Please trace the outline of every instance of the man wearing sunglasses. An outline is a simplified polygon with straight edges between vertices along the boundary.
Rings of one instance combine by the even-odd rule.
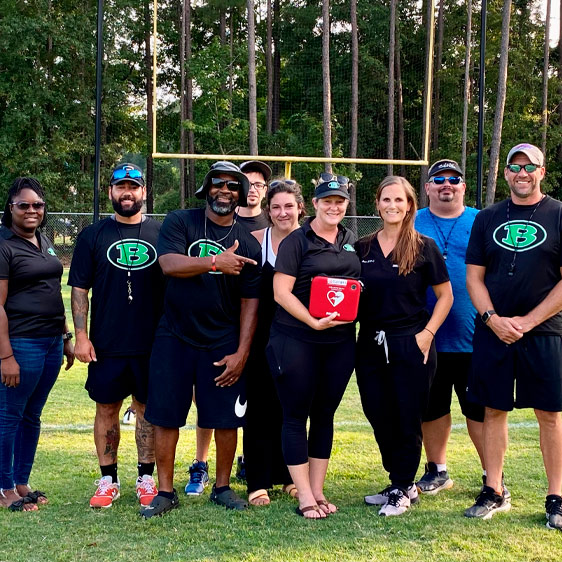
[[[462,412],[465,417],[469,434],[482,462],[482,423],[484,419],[484,407],[467,401],[466,388],[471,365],[475,310],[466,289],[466,270],[465,261],[466,249],[472,226],[478,210],[464,205],[464,198],[466,188],[463,171],[455,160],[443,159],[436,162],[430,167],[425,187],[430,206],[418,211],[415,224],[417,230],[435,240],[445,259],[453,289],[454,303],[446,320],[436,336],[436,346],[438,354],[437,370],[431,387],[428,408],[424,416],[423,439],[427,460],[424,476],[416,483],[420,493],[434,495],[453,486],[453,481],[449,476],[446,463],[446,450],[451,428],[451,403],[453,386],[457,395]],[[436,301],[433,291],[429,289],[427,297],[429,309],[433,309]]]
[[[237,212],[239,222],[245,226],[251,231],[267,228],[270,224],[263,208],[262,210],[262,202],[267,192],[269,180],[272,172],[270,167],[266,163],[259,161],[245,161],[240,166],[240,170],[247,176],[249,183],[249,190],[247,198],[247,206],[238,208]]]
[[[76,336],[76,358],[89,365],[86,385],[90,398],[96,402],[94,437],[101,475],[95,492],[90,501],[91,508],[108,508],[120,496],[120,486],[117,472],[117,459],[120,437],[119,414],[124,399],[132,395],[136,413],[136,438],[138,457],[136,492],[141,505],[149,504],[157,492],[153,476],[155,466],[153,428],[144,418],[144,408],[147,398],[150,351],[157,323],[161,314],[164,279],[157,260],[156,247],[161,222],[142,215],[142,207],[146,192],[142,170],[134,164],[120,163],[112,172],[108,194],[115,213],[111,216],[85,228],[78,237],[72,260],[68,283],[72,287],[71,300]],[[91,289],[91,319],[89,333],[87,323]]]
[[[155,447],[160,491],[149,506],[140,511],[145,518],[161,515],[178,506],[178,496],[173,484],[175,454],[180,428],[186,423],[194,387],[200,428],[215,429],[216,451],[216,481],[210,497],[212,502],[230,509],[245,509],[248,504],[229,487],[231,470],[237,443],[237,428],[243,425],[247,402],[242,374],[256,326],[260,278],[261,246],[248,230],[237,221],[235,208],[246,206],[249,188],[248,179],[234,163],[221,161],[213,164],[196,196],[206,201],[206,208],[174,211],[167,216],[162,227],[158,243],[159,262],[168,280],[165,293],[164,312],[156,334],[150,365],[150,378],[146,417],[155,427]]]
[[[562,204],[541,192],[541,182],[545,175],[544,156],[540,149],[524,142],[509,150],[504,175],[510,189],[510,197],[480,212],[475,219],[467,251],[467,288],[478,313],[475,321],[473,367],[468,386],[468,394],[485,407],[483,446],[487,480],[474,505],[465,512],[466,516],[488,519],[496,512],[510,509],[501,484],[503,462],[507,444],[507,416],[513,408],[533,408],[539,424],[540,444],[548,482],[548,490],[545,505],[548,528],[562,530],[562,345]]]

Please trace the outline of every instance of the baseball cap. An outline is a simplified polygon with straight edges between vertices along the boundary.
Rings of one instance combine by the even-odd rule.
[[[542,152],[539,148],[534,145],[526,143],[520,143],[512,148],[509,152],[507,158],[506,165],[510,164],[513,157],[516,153],[522,153],[526,155],[532,163],[540,167],[544,167],[544,156]]]
[[[228,174],[234,177],[242,183],[242,189],[239,193],[239,198],[238,205],[242,207],[247,207],[247,197],[249,190],[249,180],[236,164],[226,161],[216,161],[211,167],[209,171],[206,175],[202,184],[195,194],[195,197],[199,199],[205,199],[207,194],[208,188],[212,178],[216,177],[222,174]]]
[[[315,188],[314,198],[318,199],[326,197],[335,195],[340,196],[348,200],[350,199],[348,187],[348,182],[342,182],[338,181],[337,176],[334,176],[332,180],[328,181],[323,181],[317,185],[316,190]]]
[[[110,182],[110,185],[115,185],[123,181],[129,181],[137,185],[144,187],[145,183],[142,170],[141,168],[131,163],[120,163],[113,169]]]
[[[268,182],[272,174],[271,168],[265,163],[261,161],[254,160],[244,162],[240,165],[240,169],[243,173],[258,172],[262,174],[266,183]]]
[[[459,165],[456,161],[449,159],[442,159],[435,162],[430,168],[428,172],[428,178],[430,178],[441,173],[445,170],[452,170],[459,174],[459,176],[464,178],[464,174]]]

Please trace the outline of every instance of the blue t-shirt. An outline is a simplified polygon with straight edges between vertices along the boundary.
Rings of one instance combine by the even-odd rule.
[[[428,208],[420,209],[416,217],[415,228],[420,232],[434,239],[441,252],[446,258],[446,263],[453,289],[454,303],[448,316],[436,335],[436,346],[438,352],[472,352],[472,339],[476,310],[472,304],[466,288],[466,267],[465,263],[466,251],[472,227],[478,210],[470,207],[465,207],[463,214],[456,218],[441,218],[431,213]],[[427,308],[432,311],[436,301],[433,291],[429,289],[427,293]]]

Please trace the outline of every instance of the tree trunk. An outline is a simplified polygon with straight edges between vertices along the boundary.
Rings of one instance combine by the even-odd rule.
[[[272,134],[273,110],[273,64],[272,51],[273,47],[272,28],[272,7],[271,0],[267,0],[266,12],[267,10],[266,19],[267,30],[266,35],[266,45],[265,60],[267,76],[267,101],[266,108],[267,112],[266,117],[266,129],[268,134]]]
[[[396,19],[396,6],[397,0],[391,0],[390,4],[389,43],[388,74],[388,94],[387,117],[387,159],[393,159],[394,135],[394,117],[395,95],[394,73],[395,65],[395,41]],[[393,164],[387,164],[387,175],[393,175]]]
[[[403,103],[403,90],[401,70],[401,51],[399,25],[398,19],[396,19],[395,53],[395,68],[396,76],[397,98],[398,128],[398,141],[399,157],[402,161],[406,159],[405,146],[404,116]],[[406,175],[406,166],[401,164],[400,173],[404,178]]]
[[[510,24],[511,0],[504,0],[502,12],[502,28],[497,97],[494,120],[494,125],[490,153],[490,165],[486,193],[486,207],[494,203],[498,170],[503,118],[505,105],[507,74],[508,56]]]
[[[185,155],[187,148],[187,131],[184,125],[187,117],[186,112],[186,74],[185,61],[186,39],[187,34],[186,25],[187,19],[186,12],[189,8],[189,0],[183,0],[180,15],[180,45],[179,52],[180,76],[180,152]],[[187,174],[186,165],[187,163],[185,159],[180,159],[180,208],[185,209],[185,197],[187,189]]]
[[[330,17],[329,13],[330,9],[330,4],[329,0],[322,0],[322,24],[323,28],[322,43],[322,67],[323,89],[323,118],[324,156],[328,158],[332,156],[331,113],[331,94],[330,71]],[[325,163],[325,170],[330,173],[332,169],[331,163]]]
[[[233,121],[233,102],[234,80],[234,16],[235,10],[233,7],[230,12],[229,27],[229,79],[228,83],[229,101],[229,116],[228,125],[231,126]]]
[[[254,0],[247,0],[248,24],[248,73],[249,95],[249,149],[251,155],[258,155],[257,127],[257,96],[256,73],[255,48],[255,29],[254,4]]]
[[[550,39],[550,30],[551,0],[546,0],[545,36],[544,49],[543,79],[542,98],[542,152],[546,155],[547,130],[548,124],[548,81],[549,59],[550,47],[549,43]]]
[[[186,117],[190,125],[193,121],[193,81],[191,69],[192,51],[191,20],[191,4],[190,0],[186,0],[188,7],[186,14],[186,21],[185,25],[186,29],[185,60],[187,73],[186,80]],[[191,159],[188,162],[187,194],[189,198],[193,198],[196,190],[195,165],[195,161]],[[189,154],[195,154],[194,132],[190,126],[188,131],[187,140],[187,149]]]
[[[350,0],[351,43],[351,108],[350,115],[351,119],[350,142],[350,158],[357,158],[358,136],[358,113],[359,97],[358,74],[359,59],[358,38],[357,5],[357,0]],[[352,217],[356,217],[357,213],[357,196],[355,186],[353,183],[350,187],[350,196],[349,213]],[[352,218],[351,228],[356,235],[358,234],[357,227],[357,218]],[[355,172],[355,164],[352,164],[352,171]]]
[[[433,55],[430,51],[430,23],[432,20],[432,4],[431,0],[424,0],[424,4],[425,10],[423,11],[424,19],[424,25],[426,32],[425,50],[426,54],[424,86],[424,93],[429,91],[432,78],[428,73],[430,59]],[[425,208],[428,204],[428,200],[425,188],[425,184],[427,177],[428,165],[422,165],[420,172],[419,206]],[[427,125],[427,104],[431,105],[431,97],[424,95],[422,124],[422,130],[424,133]],[[422,143],[422,154],[424,153],[424,146]],[[429,152],[426,157],[430,158]],[[422,136],[422,142],[424,141]]]
[[[562,0],[560,0],[560,7],[559,12],[560,16],[559,20],[560,24],[559,31],[558,56],[559,56],[558,63],[558,85],[559,83],[558,91],[559,95],[558,106],[558,113],[559,119],[558,121],[559,127],[562,127]],[[559,146],[558,155],[558,160],[562,163],[562,142]]]
[[[272,107],[272,133],[275,133],[280,128],[280,84],[281,68],[280,45],[280,0],[274,0],[273,9],[273,18],[274,22],[273,31],[273,44],[274,48],[273,69],[273,84]]]
[[[461,168],[466,176],[467,145],[468,125],[468,115],[470,102],[471,98],[470,79],[471,51],[471,46],[472,4],[472,0],[467,0],[467,27],[466,34],[464,88],[463,105],[463,121],[462,130],[461,153]]]
[[[440,74],[442,63],[443,50],[444,32],[444,6],[445,0],[440,0],[438,16],[438,32],[437,49],[436,62],[434,68],[434,95],[433,112],[432,146],[434,150],[438,147],[439,127],[440,115],[439,117],[440,107]]]
[[[153,163],[152,152],[153,150],[152,139],[154,123],[152,110],[153,98],[152,65],[151,38],[151,25],[150,0],[144,0],[144,7],[145,41],[145,83],[147,114],[147,156],[145,177],[146,193],[146,210],[149,214],[153,213],[154,209],[153,176]]]

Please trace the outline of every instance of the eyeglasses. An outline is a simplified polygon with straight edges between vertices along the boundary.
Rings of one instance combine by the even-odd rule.
[[[507,167],[510,171],[514,173],[519,173],[523,168],[527,173],[531,173],[535,171],[538,167],[537,165],[533,164],[520,165],[516,164],[508,164]]]
[[[439,176],[435,176],[431,178],[430,178],[429,182],[435,183],[436,185],[440,185],[444,184],[444,182],[448,180],[451,185],[457,185],[462,182],[462,178],[457,176],[447,177]]]
[[[298,183],[294,180],[288,179],[281,179],[279,180],[275,180],[269,184],[270,189],[276,187],[280,185],[288,185],[293,186],[291,185],[295,185]]]
[[[112,180],[119,180],[123,179],[127,177],[134,179],[142,178],[142,172],[136,169],[132,169],[127,167],[126,168],[122,168],[114,171],[112,176]]]
[[[324,172],[320,174],[320,178],[322,182],[330,182],[334,181],[341,185],[345,185],[349,184],[349,178],[343,176],[331,174],[331,173]]]
[[[16,206],[19,210],[26,211],[30,209],[31,206],[35,211],[39,211],[44,209],[46,204],[44,203],[46,202],[34,202],[32,203],[20,201],[18,202],[11,203],[12,206]]]
[[[264,183],[262,182],[250,182],[249,185],[251,189],[252,187],[259,191],[260,191],[266,188],[268,186]]]
[[[232,192],[238,192],[241,187],[241,183],[237,181],[231,180],[225,180],[220,178],[212,178],[212,185],[219,189],[226,185],[227,189]]]

